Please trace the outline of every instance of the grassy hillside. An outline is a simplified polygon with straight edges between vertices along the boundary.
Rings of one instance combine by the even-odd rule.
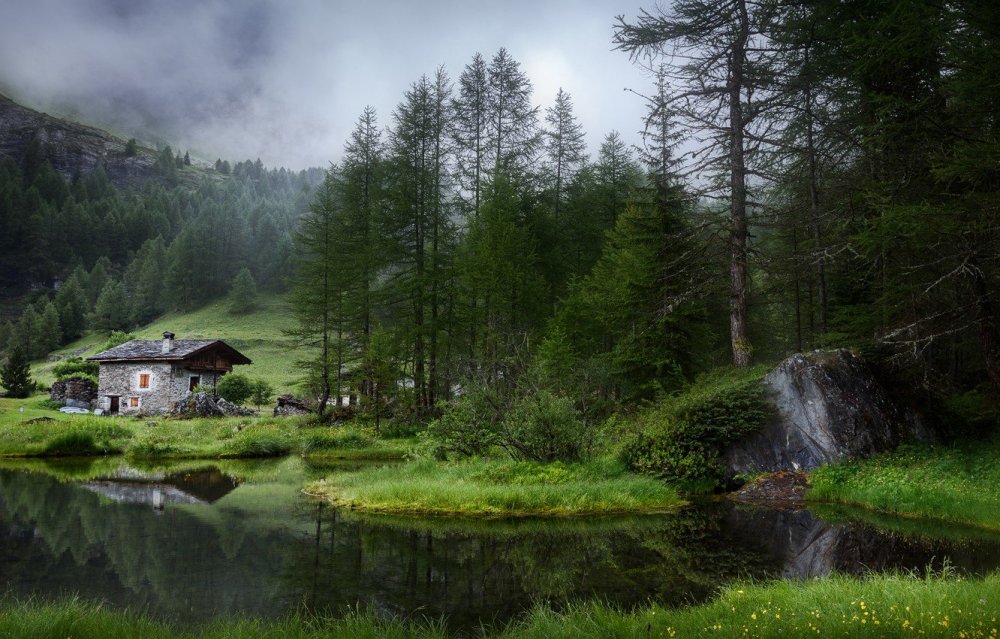
[[[312,356],[308,350],[300,349],[282,333],[294,325],[294,320],[283,295],[262,295],[256,310],[245,315],[229,314],[226,301],[218,301],[188,313],[169,313],[133,332],[141,339],[161,339],[164,331],[174,332],[177,339],[221,339],[245,354],[254,362],[250,365],[240,366],[235,369],[249,376],[264,379],[271,383],[278,393],[297,391],[296,382],[300,375],[296,361]],[[54,353],[65,357],[74,356],[89,357],[97,352],[107,339],[104,333],[90,333]],[[32,373],[35,380],[48,385],[54,381],[52,370],[55,362],[39,361],[33,364]]]

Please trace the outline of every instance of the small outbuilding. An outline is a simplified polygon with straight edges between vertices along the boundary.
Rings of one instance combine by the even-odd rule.
[[[252,364],[251,360],[221,340],[174,340],[174,333],[164,332],[162,340],[132,340],[88,358],[99,363],[98,406],[110,415],[151,415],[168,413],[197,386],[213,388],[224,374],[232,371],[234,365]]]

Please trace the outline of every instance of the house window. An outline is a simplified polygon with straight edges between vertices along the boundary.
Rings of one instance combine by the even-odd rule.
[[[131,397],[129,400],[129,406],[132,408],[138,408],[139,406],[139,398],[137,397]]]
[[[139,375],[139,389],[148,389],[150,385],[150,374],[144,373]]]

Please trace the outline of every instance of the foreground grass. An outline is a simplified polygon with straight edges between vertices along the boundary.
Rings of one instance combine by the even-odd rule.
[[[620,463],[605,460],[582,464],[542,463],[468,460],[457,464],[424,460],[393,468],[391,473],[379,468],[335,475],[308,487],[307,492],[325,497],[336,504],[359,510],[384,513],[441,515],[454,514],[485,516],[578,515],[665,511],[683,504],[676,490],[655,479],[628,473]]]
[[[191,419],[102,417],[63,414],[40,406],[44,395],[25,400],[0,399],[0,456],[19,457],[53,457],[110,455],[123,454],[132,459],[178,459],[274,457],[295,454],[322,459],[401,459],[412,445],[413,441],[383,439],[358,426],[311,426],[308,417],[248,417]]]
[[[820,468],[810,474],[811,489],[806,498],[813,501],[846,503],[911,517],[928,517],[1000,530],[1000,444],[1000,435],[984,442],[969,442],[953,446],[907,445],[893,452],[866,460],[841,463]]]
[[[935,577],[924,580],[902,575],[859,578],[839,576],[805,582],[781,582],[770,584],[745,584],[726,587],[713,603],[672,610],[654,606],[634,612],[623,612],[599,603],[573,605],[563,612],[541,605],[505,628],[480,630],[479,637],[496,639],[647,637],[926,637],[997,638],[1000,603],[1000,576],[994,575],[981,580],[963,580]],[[371,612],[354,612],[341,619],[313,619],[297,616],[279,621],[220,621],[198,630],[180,629],[139,616],[73,600],[60,603],[10,603],[0,606],[0,636],[63,639],[131,638],[238,639],[254,637],[303,639],[388,637],[436,638],[448,636],[441,623],[386,620]]]

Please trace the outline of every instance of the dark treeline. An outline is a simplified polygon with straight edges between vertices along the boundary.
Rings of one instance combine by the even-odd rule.
[[[647,117],[641,126],[644,142],[632,149],[610,131],[595,157],[588,157],[570,96],[561,90],[546,110],[534,105],[530,81],[507,51],[473,58],[454,79],[442,69],[416,80],[384,123],[368,107],[345,146],[343,161],[330,169],[298,233],[299,253],[295,299],[303,341],[322,346],[322,358],[309,363],[316,391],[324,400],[352,388],[379,406],[390,401],[424,417],[457,389],[483,389],[495,415],[513,406],[510,398],[540,391],[574,398],[578,411],[604,410],[679,389],[699,372],[729,362],[739,367],[816,347],[854,346],[937,394],[1000,390],[996,312],[1000,249],[998,222],[999,13],[979,2],[907,3],[678,0],[666,12],[642,12],[636,20],[617,19],[614,43],[651,71]]]
[[[166,146],[157,165],[165,184],[151,182],[140,190],[120,191],[114,187],[101,167],[67,181],[51,168],[40,145],[31,146],[22,164],[9,159],[0,161],[0,287],[12,295],[6,303],[21,302],[0,328],[0,350],[20,347],[29,358],[43,357],[56,346],[79,337],[85,329],[124,330],[147,323],[169,309],[188,310],[228,293],[241,270],[263,289],[280,289],[290,273],[293,229],[312,196],[321,171],[266,170],[258,159],[225,166],[227,176],[208,169],[195,168]],[[185,171],[192,175],[184,187],[177,176]]]

